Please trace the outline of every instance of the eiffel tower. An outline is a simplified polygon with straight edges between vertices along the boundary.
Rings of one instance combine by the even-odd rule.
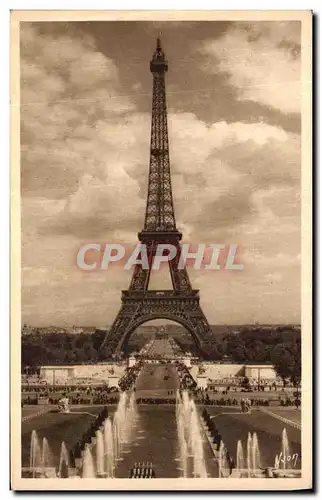
[[[121,354],[130,336],[140,324],[155,319],[161,319],[172,320],[184,326],[192,336],[201,355],[205,354],[212,337],[211,329],[199,303],[199,290],[192,289],[186,269],[177,269],[181,251],[180,242],[182,235],[176,228],[171,183],[165,84],[165,74],[168,69],[168,63],[158,38],[157,46],[150,63],[150,70],[153,76],[153,91],[149,180],[144,228],[138,235],[139,241],[146,245],[149,265],[149,269],[144,269],[141,264],[136,264],[128,290],[122,291],[122,304],[117,316],[102,345],[105,358],[117,357]],[[148,290],[152,264],[158,244],[171,244],[177,248],[177,256],[168,262],[173,289],[169,290]]]

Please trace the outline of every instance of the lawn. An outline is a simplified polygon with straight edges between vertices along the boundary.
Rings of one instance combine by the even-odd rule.
[[[24,406],[21,411],[21,414],[22,418],[27,417],[32,417],[30,416],[35,415],[38,413],[49,409],[48,405],[27,405],[29,406]]]
[[[232,457],[236,461],[236,449],[238,440],[242,440],[245,458],[248,433],[256,433],[258,438],[261,458],[261,467],[273,466],[276,454],[280,454],[282,447],[282,430],[286,429],[290,445],[290,454],[298,454],[296,469],[301,467],[301,431],[261,411],[254,409],[251,414],[241,414],[239,408],[223,407],[207,407],[207,411],[214,417],[214,421]],[[158,477],[173,477],[177,475],[175,458],[176,452],[176,430],[174,406],[170,408],[157,408],[139,408],[139,425],[143,434],[135,435],[128,451],[129,457],[125,456],[119,470],[121,476],[126,474],[133,461],[153,461],[158,470]],[[51,465],[58,467],[61,443],[63,440],[69,450],[79,441],[103,407],[99,406],[73,406],[70,414],[64,414],[51,411],[45,414],[34,417],[22,423],[22,466],[29,466],[31,432],[36,430],[40,443],[45,436],[48,441],[52,458]],[[278,410],[273,411],[294,421],[294,413],[300,419],[300,412],[295,410]],[[24,408],[23,416],[37,412],[42,408]],[[115,410],[115,406],[110,405],[111,415]],[[213,458],[206,453],[207,459]]]
[[[214,421],[234,460],[236,460],[237,441],[241,439],[244,451],[244,457],[246,453],[247,434],[256,432],[258,438],[261,457],[261,467],[265,467],[274,466],[275,456],[282,451],[282,433],[284,428],[286,429],[290,446],[290,452],[298,454],[296,468],[300,468],[301,460],[301,431],[269,415],[257,410],[253,410],[251,414],[241,414],[239,409],[207,407],[208,412],[212,416],[216,416]]]
[[[45,436],[48,442],[53,462],[51,466],[57,466],[59,461],[60,451],[62,441],[65,442],[67,449],[71,449],[87,430],[95,419],[95,415],[102,410],[103,406],[91,406],[89,407],[73,407],[70,414],[58,413],[51,410],[47,413],[30,419],[22,423],[22,466],[29,466],[31,432],[35,430],[41,443]]]

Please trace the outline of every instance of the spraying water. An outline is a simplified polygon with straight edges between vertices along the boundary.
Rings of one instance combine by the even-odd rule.
[[[111,418],[107,418],[104,423],[104,468],[107,477],[111,478],[114,474],[115,463],[114,446],[114,441]]]
[[[109,417],[105,419],[100,429],[96,430],[96,439],[91,444],[87,444],[83,453],[82,468],[82,477],[86,478],[103,477],[114,477],[116,462],[120,457],[124,445],[130,442],[132,436],[133,426],[138,416],[135,397],[135,393],[128,394],[124,391],[121,395],[113,420]],[[30,470],[33,478],[40,474],[42,477],[46,477],[46,470],[49,466],[49,448],[47,439],[44,438],[41,445],[35,429],[31,432],[30,455]],[[58,477],[68,477],[70,468],[68,449],[62,441],[59,459]]]
[[[86,444],[83,457],[83,459],[82,478],[95,478],[96,474],[93,457],[91,451],[91,450],[88,444]]]
[[[182,473],[182,477],[188,477],[188,446],[185,437],[185,424],[183,415],[182,411],[178,411],[177,417],[177,427],[179,446],[180,462],[180,466]]]
[[[42,467],[42,454],[40,445],[39,440],[37,434],[35,430],[33,430],[31,434],[30,455],[30,469],[33,479],[36,475],[36,473],[39,468]]]
[[[248,477],[251,477],[252,473],[252,438],[251,433],[248,433],[247,444],[247,465]]]
[[[290,456],[290,447],[287,432],[285,428],[284,428],[282,432],[282,457],[283,461],[282,461],[284,473],[289,466],[287,458]]]
[[[115,460],[119,459],[122,449],[124,444],[128,443],[131,439],[131,433],[135,422],[137,418],[137,410],[134,392],[129,395],[125,392],[123,392],[120,397],[118,405],[113,420],[113,434],[114,438],[113,441]]]
[[[59,477],[63,477],[68,477],[69,463],[69,459],[68,452],[66,446],[64,442],[62,442],[61,445],[60,457],[59,464]],[[67,471],[67,476],[66,475],[66,469]]]
[[[237,444],[236,461],[236,467],[238,471],[240,471],[244,469],[244,455],[243,448],[241,440],[238,440]]]
[[[104,439],[102,431],[100,429],[96,431],[96,471],[98,476],[102,476],[104,473],[104,468],[105,470],[104,463]]]
[[[224,477],[224,465],[223,461],[224,457],[224,449],[225,449],[223,441],[220,441],[219,452],[218,462],[219,470],[218,474],[219,478]]]
[[[218,463],[219,467],[219,477],[228,477],[230,474],[230,467],[229,460],[227,456],[227,451],[228,451],[223,441],[220,442],[219,451]]]
[[[50,455],[48,442],[46,438],[46,437],[43,438],[42,447],[42,460],[43,474],[44,474],[47,467],[49,467],[49,457]]]
[[[257,434],[254,432],[252,436],[249,432],[248,434],[247,443],[247,477],[255,477],[259,470],[261,466],[260,452],[259,447]]]
[[[132,436],[133,426],[137,418],[137,408],[134,393],[128,394],[124,391],[120,397],[118,405],[115,413],[113,419],[109,417],[105,419],[101,428],[96,431],[96,442],[93,450],[85,451],[83,459],[83,477],[114,477],[116,462],[120,459],[124,445],[130,442]],[[94,465],[93,454],[95,457],[95,467]]]
[[[188,477],[188,456],[192,457],[192,471],[193,477],[205,478],[207,477],[207,473],[204,456],[202,432],[199,418],[195,404],[192,398],[190,399],[188,394],[185,390],[181,396],[179,391],[177,391],[176,400],[176,417],[180,459],[182,473],[182,477]]]
[[[252,457],[253,475],[255,476],[257,470],[260,469],[261,465],[260,460],[260,454],[258,441],[257,434],[255,433],[253,434],[252,443]]]

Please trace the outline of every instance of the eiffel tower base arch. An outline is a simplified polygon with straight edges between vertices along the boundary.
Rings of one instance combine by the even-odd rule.
[[[149,321],[157,319],[163,319],[176,322],[186,328],[191,335],[200,354],[206,357],[207,350],[207,346],[210,342],[212,333],[207,320],[200,306],[199,301],[198,291],[195,291],[187,296],[176,295],[173,291],[146,292],[139,297],[129,291],[122,291],[122,305],[109,332],[106,337],[104,344],[104,350],[106,358],[110,358],[122,356],[125,347],[129,339],[136,329],[142,324]]]

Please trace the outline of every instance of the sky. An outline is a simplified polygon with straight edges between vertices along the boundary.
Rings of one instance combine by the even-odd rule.
[[[152,84],[149,63],[159,35],[169,63],[166,80],[172,184],[177,227],[183,234],[183,242],[237,244],[240,250],[239,258],[245,269],[241,271],[188,270],[193,288],[199,289],[201,304],[210,324],[300,323],[300,255],[301,103],[300,56],[301,26],[299,22],[114,22],[20,23],[21,92],[22,297],[22,322],[31,325],[102,326],[111,324],[121,304],[121,290],[128,288],[132,273],[116,265],[105,271],[85,272],[76,267],[76,256],[80,247],[88,242],[107,243],[121,242],[130,247],[137,243],[137,233],[143,228],[148,179]],[[167,288],[168,278],[163,271],[155,277],[157,288]]]

